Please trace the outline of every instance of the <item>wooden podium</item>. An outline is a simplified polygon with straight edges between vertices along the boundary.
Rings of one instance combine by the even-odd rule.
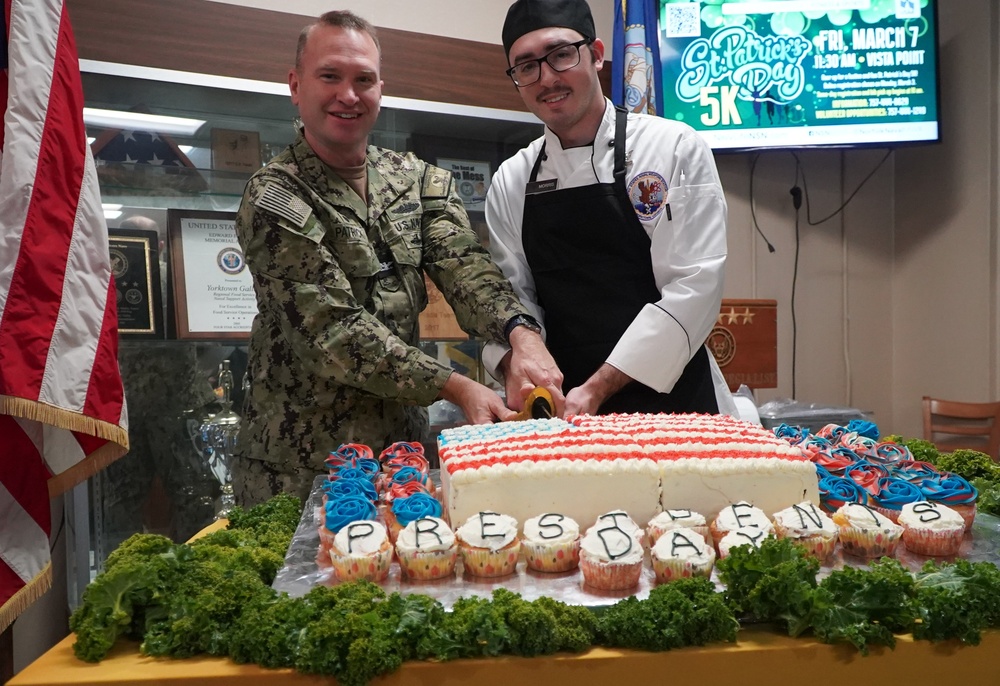
[[[777,382],[777,300],[751,299],[723,299],[720,313],[715,325],[706,342],[722,371],[731,391],[736,391],[742,383],[753,389],[762,388],[776,388]]]

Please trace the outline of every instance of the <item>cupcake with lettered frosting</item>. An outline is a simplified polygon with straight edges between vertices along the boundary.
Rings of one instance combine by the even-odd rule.
[[[756,527],[740,527],[729,531],[720,539],[717,545],[719,553],[719,559],[724,559],[729,556],[731,550],[738,546],[745,545],[749,545],[755,548],[759,548],[764,540],[769,536],[773,535],[773,529],[767,529]]]
[[[455,532],[458,540],[460,553],[466,573],[479,577],[499,577],[514,573],[520,552],[520,540],[517,520],[510,516],[493,512],[480,512],[469,517]]]
[[[399,533],[395,542],[396,554],[404,577],[413,580],[430,580],[444,578],[454,573],[458,554],[456,536],[446,522],[438,517],[430,516],[411,520]]]
[[[679,579],[698,576],[710,577],[716,555],[713,547],[700,532],[691,528],[678,527],[663,531],[651,548],[651,561],[657,583],[665,583]]]
[[[806,501],[780,511],[774,514],[774,524],[777,537],[790,539],[806,548],[809,554],[822,562],[834,551],[838,537],[838,526],[812,502]]]
[[[544,572],[564,572],[578,567],[580,552],[580,529],[576,521],[564,515],[556,513],[547,513],[524,521],[521,547],[529,569]]]
[[[580,563],[584,584],[598,590],[624,590],[633,588],[638,585],[643,565],[642,531],[624,511],[615,511],[600,516],[595,524],[587,530],[581,541]]]
[[[839,528],[839,539],[845,553],[861,557],[871,558],[885,556],[891,556],[902,534],[902,528],[883,515],[871,508],[860,504],[850,503],[844,505],[833,514],[832,518]]]
[[[701,514],[687,509],[669,509],[655,515],[647,524],[646,533],[650,546],[654,545],[665,532],[681,528],[691,528],[707,539],[710,535],[709,527],[705,517]]]
[[[740,528],[750,527],[760,529],[769,534],[773,532],[773,523],[763,511],[747,502],[742,501],[723,508],[712,522],[710,526],[711,536],[717,549],[723,537],[728,533]]]
[[[976,516],[978,492],[965,478],[952,473],[943,473],[923,479],[919,485],[922,492],[928,501],[940,503],[956,511],[963,517],[966,532],[970,530]]]
[[[903,527],[902,538],[905,548],[914,553],[931,556],[949,556],[958,554],[965,532],[965,521],[961,514],[949,507],[936,502],[917,502],[904,505],[899,516],[899,524]]]
[[[335,534],[330,554],[330,558],[339,581],[367,580],[372,581],[383,581],[388,575],[393,550],[384,525],[375,521],[353,521],[342,528]]]

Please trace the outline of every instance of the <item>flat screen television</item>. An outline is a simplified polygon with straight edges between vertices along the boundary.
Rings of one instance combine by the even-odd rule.
[[[660,0],[658,26],[661,74],[662,115],[685,122],[699,131],[716,151],[821,146],[880,146],[939,141],[939,127],[936,0]]]

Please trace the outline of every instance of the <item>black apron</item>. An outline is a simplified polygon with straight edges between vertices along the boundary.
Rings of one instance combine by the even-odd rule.
[[[547,347],[564,374],[564,392],[581,385],[604,363],[623,334],[644,306],[661,298],[653,276],[649,238],[636,215],[626,189],[625,138],[626,110],[617,108],[614,147],[614,182],[533,193],[546,182],[536,183],[541,163],[546,158],[544,142],[528,181],[522,224],[522,246],[535,283],[538,301],[544,312]],[[706,347],[698,340],[699,347],[670,393],[659,393],[635,380],[603,403],[598,413],[627,412],[686,412],[719,413]]]

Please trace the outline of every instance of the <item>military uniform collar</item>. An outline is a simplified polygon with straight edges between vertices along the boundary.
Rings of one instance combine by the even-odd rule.
[[[373,222],[403,193],[420,181],[419,171],[408,158],[393,151],[368,145],[367,153],[368,193],[372,203],[366,204],[347,183],[316,155],[300,129],[293,147],[293,154],[298,164],[300,177],[333,206],[351,211],[363,224]]]

